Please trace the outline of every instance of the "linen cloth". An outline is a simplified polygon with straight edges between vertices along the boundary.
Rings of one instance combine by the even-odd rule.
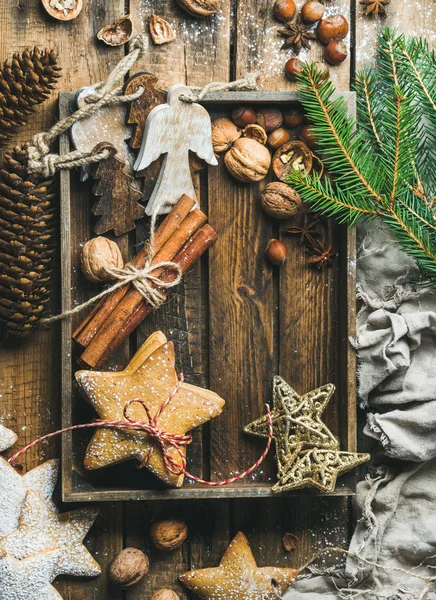
[[[401,251],[383,224],[375,222],[366,230],[360,230],[360,246],[357,263],[358,295],[362,305],[357,318],[357,335],[352,342],[358,353],[358,393],[361,406],[368,410],[365,433],[380,442],[381,453],[374,461],[373,473],[358,484],[355,498],[358,520],[349,550],[362,558],[386,567],[401,569],[428,577],[436,576],[436,290],[414,282],[418,273],[415,263]],[[436,581],[423,596],[426,582],[397,570],[381,569],[349,557],[344,568],[330,573],[299,578],[283,598],[286,600],[314,600],[344,598],[399,600],[436,600]]]

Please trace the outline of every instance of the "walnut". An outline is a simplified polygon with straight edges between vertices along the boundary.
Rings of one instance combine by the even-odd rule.
[[[109,577],[112,582],[124,589],[132,586],[139,582],[149,571],[149,559],[141,550],[133,548],[126,548],[119,553],[112,563],[109,569]]]
[[[205,17],[217,13],[220,7],[221,0],[177,0],[178,4],[185,10],[190,14],[196,17]]]
[[[265,146],[254,140],[249,138],[241,138],[236,141],[231,149],[226,154],[224,160],[226,166],[229,172],[238,180],[244,182],[254,182],[259,181],[265,177],[268,172],[271,162],[271,157],[269,152]]]
[[[166,590],[161,590],[157,592],[152,596],[151,600],[180,600],[180,598],[174,591],[165,589]]]
[[[173,550],[181,546],[186,540],[188,533],[188,527],[183,521],[174,519],[166,519],[154,523],[150,533],[152,541],[156,547],[160,550],[168,551]]]
[[[266,144],[267,140],[267,135],[265,130],[260,126],[256,124],[249,124],[243,129],[242,133],[243,137],[246,137],[254,140],[264,145]]]
[[[312,168],[312,153],[308,147],[302,141],[291,141],[279,148],[274,155],[272,163],[273,170],[277,178],[282,181],[286,182],[287,177],[292,170],[304,171],[305,173],[309,173]]]
[[[81,256],[81,268],[84,275],[90,282],[107,282],[116,278],[106,271],[107,268],[123,268],[123,259],[118,245],[113,240],[100,236],[90,240],[83,245]]]
[[[172,42],[175,38],[174,33],[170,25],[166,20],[161,17],[157,15],[152,15],[149,22],[149,27],[150,35],[155,45],[160,45]]]
[[[302,204],[300,196],[294,189],[282,182],[275,182],[268,184],[261,194],[261,204],[264,211],[270,216],[277,219],[285,219],[289,218],[301,210]]]
[[[102,28],[97,34],[97,38],[110,46],[119,46],[128,42],[131,38],[133,34],[133,24],[130,15],[124,15],[116,20],[115,22]]]
[[[241,132],[235,124],[229,118],[217,118],[212,123],[212,140],[214,151],[218,153],[224,152],[230,149],[234,142],[241,137]]]
[[[75,19],[80,13],[83,7],[83,0],[42,0],[42,4],[49,15],[54,18],[61,21],[69,21]]]

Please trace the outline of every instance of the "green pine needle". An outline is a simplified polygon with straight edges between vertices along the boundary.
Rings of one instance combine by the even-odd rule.
[[[436,58],[424,39],[408,39],[386,28],[379,36],[377,64],[375,68],[358,73],[355,85],[357,96],[357,120],[349,114],[343,97],[337,97],[331,79],[323,80],[315,65],[305,65],[298,79],[298,86],[305,111],[317,140],[320,156],[330,177],[322,177],[294,172],[289,176],[289,182],[314,209],[351,226],[363,219],[381,218],[390,228],[407,253],[416,260],[424,276],[436,281],[436,220],[433,205],[436,200]]]

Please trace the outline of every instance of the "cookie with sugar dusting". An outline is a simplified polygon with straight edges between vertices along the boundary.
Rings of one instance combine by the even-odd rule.
[[[0,539],[0,548],[18,559],[23,560],[33,555],[40,554],[60,548],[64,548],[64,552],[60,554],[59,563],[57,569],[57,574],[74,574],[82,576],[91,576],[100,574],[100,568],[82,542],[98,515],[98,508],[84,508],[65,513],[54,513],[37,492],[29,491],[26,495],[19,520],[19,525],[16,530]]]
[[[19,474],[6,460],[0,457],[0,536],[4,536],[15,530],[18,526],[22,507],[27,493],[30,489],[39,493],[41,497],[47,504],[52,511],[58,511],[52,500],[52,495],[57,482],[59,471],[59,460],[50,460],[23,475]]]
[[[14,445],[17,440],[17,436],[14,432],[0,424],[0,452],[2,452]]]
[[[228,547],[218,567],[192,571],[180,576],[180,581],[190,590],[204,600],[275,600],[283,595],[300,571],[296,569],[272,567],[258,567],[246,537],[243,533],[239,532]]]
[[[95,409],[102,420],[124,420],[124,408],[131,399],[141,399],[147,406],[151,417],[155,417],[178,383],[175,361],[174,345],[166,339],[162,332],[158,331],[148,338],[132,359],[124,371],[116,373],[110,372],[80,371],[76,373],[76,380],[83,395]],[[86,452],[85,468],[92,470],[133,459],[143,462],[152,473],[168,485],[179,487],[183,484],[184,474],[172,474],[166,467],[162,450],[146,432],[111,429],[102,427],[96,430]],[[218,395],[208,390],[182,382],[179,390],[158,416],[157,426],[166,432],[183,435],[220,414],[225,403]],[[128,410],[129,416],[139,421],[148,421],[144,407],[139,404],[132,404]],[[180,464],[180,456],[174,447],[167,445],[168,454]],[[186,456],[186,446],[180,446],[182,454]]]

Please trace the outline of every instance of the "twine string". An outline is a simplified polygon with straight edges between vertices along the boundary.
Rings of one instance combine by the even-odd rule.
[[[116,86],[114,85],[127,74],[137,59],[143,55],[145,47],[145,41],[144,36],[137,36],[131,41],[129,54],[122,58],[110,74],[105,82],[97,85],[92,94],[85,98],[84,105],[71,115],[57,122],[49,131],[36,134],[27,150],[28,154],[28,173],[39,173],[44,177],[49,177],[54,175],[57,169],[69,169],[104,160],[108,155],[107,151],[98,153],[93,151],[87,152],[74,151],[64,155],[50,154],[50,144],[62,134],[68,130],[74,123],[96,113],[100,108],[117,103],[131,102],[139,97],[144,91],[143,87],[138,88],[133,94],[121,95],[123,84]]]
[[[261,71],[255,71],[255,72],[247,74],[241,79],[230,82],[212,82],[202,87],[194,86],[189,87],[192,93],[190,96],[183,94],[179,95],[179,99],[187,103],[192,103],[201,101],[208,93],[215,92],[236,90],[241,91],[252,91],[257,89],[257,80],[261,75]]]
[[[155,416],[151,415],[149,407],[143,400],[136,398],[129,400],[125,405],[123,411],[123,420],[105,420],[97,419],[92,422],[67,427],[38,438],[12,456],[8,462],[13,465],[16,460],[32,448],[39,444],[52,438],[72,431],[89,428],[104,428],[120,430],[141,431],[151,438],[152,446],[145,459],[139,464],[138,469],[146,466],[152,454],[156,448],[161,449],[166,469],[171,473],[177,475],[184,475],[195,482],[213,487],[227,485],[239,481],[247,476],[253,471],[259,467],[269,452],[273,437],[273,425],[269,406],[266,405],[269,427],[269,434],[265,449],[260,457],[251,467],[234,477],[220,481],[207,481],[193,475],[186,470],[186,456],[182,449],[192,443],[192,437],[191,433],[183,434],[176,434],[165,430],[159,426],[158,421],[163,412],[179,391],[185,378],[180,373],[177,384],[159,408]],[[147,417],[146,421],[137,420],[129,414],[129,408],[134,404],[139,404],[143,407]]]

